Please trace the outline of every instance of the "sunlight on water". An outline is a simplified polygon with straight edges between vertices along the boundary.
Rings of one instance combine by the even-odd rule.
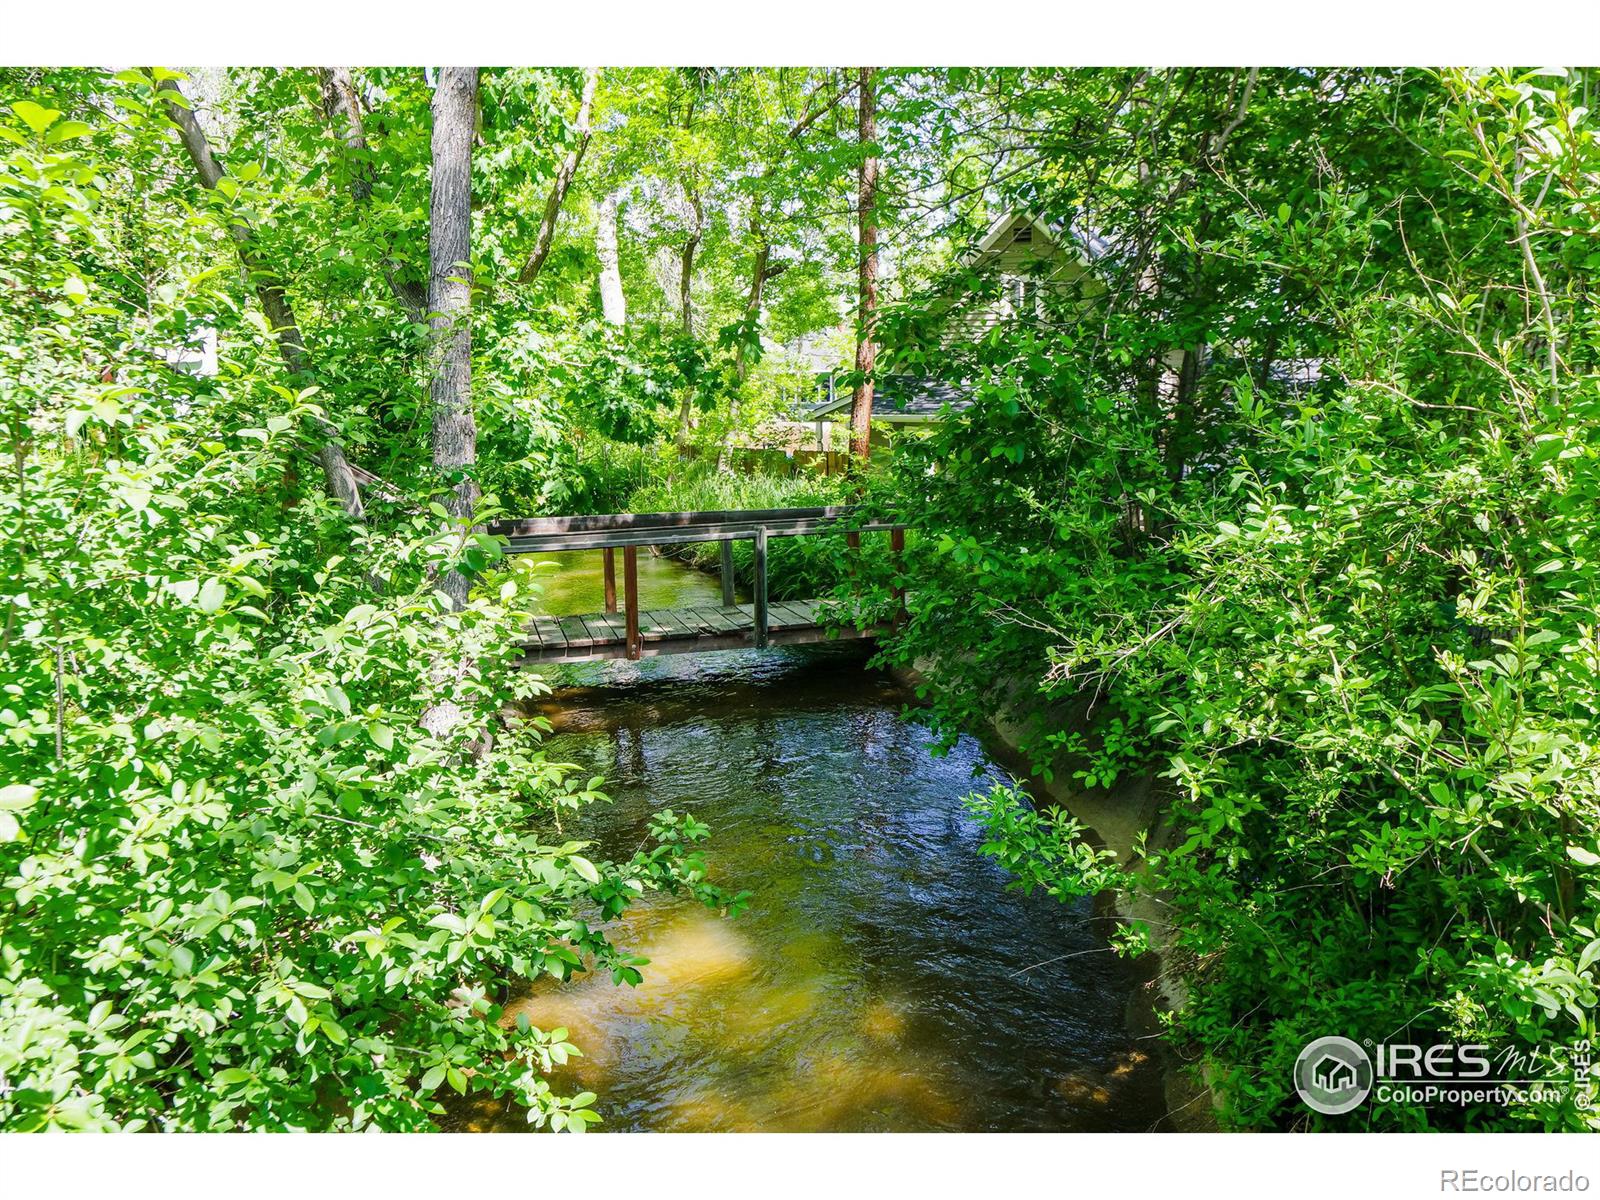
[[[715,882],[755,893],[748,913],[728,921],[685,900],[652,894],[612,926],[617,943],[650,959],[639,988],[615,987],[608,976],[537,982],[507,1008],[545,1029],[563,1026],[585,1053],[552,1081],[558,1092],[597,1091],[606,1130],[940,1130],[1148,1129],[1162,1121],[1160,1070],[1124,1027],[1133,982],[1103,943],[1104,930],[1090,909],[1005,890],[1005,876],[977,853],[981,837],[960,798],[999,774],[978,743],[966,738],[944,758],[931,755],[925,731],[901,714],[905,697],[885,676],[865,670],[859,647],[808,647],[573,666],[550,678],[561,690],[540,707],[555,723],[549,754],[604,777],[614,803],[585,810],[566,830],[615,856],[631,853],[655,808],[689,810],[714,829],[706,854]],[[658,559],[666,592],[703,602],[717,581]],[[487,1105],[459,1113],[459,1128],[525,1128],[521,1114]],[[580,609],[588,583],[567,581],[548,591]],[[598,561],[576,566],[597,579]]]

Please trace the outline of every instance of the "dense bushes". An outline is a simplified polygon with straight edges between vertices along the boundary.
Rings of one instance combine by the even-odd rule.
[[[1576,1084],[1563,1100],[1453,1108],[1371,1103],[1344,1117],[1317,1117],[1296,1100],[1289,1070],[1305,1042],[1328,1033],[1381,1041],[1485,1043],[1571,1081],[1574,1045],[1595,1036],[1600,959],[1600,681],[1594,516],[1600,485],[1594,237],[1600,157],[1577,79],[1454,74],[1421,81],[1347,76],[1316,118],[1315,141],[1352,175],[1325,175],[1312,193],[1291,190],[1296,80],[1262,80],[1261,108],[1240,125],[1219,195],[1252,199],[1227,227],[1204,220],[1203,181],[1185,187],[1169,233],[1178,261],[1167,291],[1064,331],[1022,328],[971,347],[960,368],[976,405],[916,454],[898,459],[897,499],[924,525],[911,623],[889,657],[937,659],[941,718],[959,723],[1009,700],[1041,714],[1065,697],[1089,702],[1100,720],[1088,739],[1045,724],[1031,747],[1042,764],[1070,751],[1082,783],[1103,785],[1154,762],[1170,781],[1171,846],[1148,852],[1135,884],[1164,910],[1160,933],[1188,982],[1189,1002],[1171,1018],[1174,1044],[1210,1069],[1229,1124],[1246,1127],[1593,1128]],[[1105,331],[1158,337],[1178,319],[1223,328],[1239,311],[1223,302],[1266,279],[1323,379],[1314,391],[1288,390],[1257,369],[1272,330],[1234,330],[1196,387],[1175,394],[1193,402],[1176,471],[1171,391],[1128,389]],[[984,806],[997,852],[1027,879],[1073,893],[1074,879],[1103,865],[998,799]],[[1361,95],[1408,113],[1392,174],[1356,174],[1351,162],[1387,161]],[[1274,147],[1272,175],[1255,173],[1254,147]]]
[[[320,421],[313,396],[262,382],[254,364],[275,365],[229,295],[230,263],[180,265],[192,232],[146,211],[144,235],[174,250],[160,289],[135,287],[107,226],[131,183],[124,171],[162,133],[133,109],[99,127],[28,102],[0,130],[11,148],[0,176],[0,238],[6,257],[0,307],[6,374],[3,419],[12,454],[0,503],[5,572],[0,604],[0,1129],[417,1129],[433,1124],[442,1088],[504,1096],[539,1126],[580,1129],[598,1119],[591,1095],[554,1096],[543,1071],[574,1051],[560,1031],[501,1025],[499,1003],[515,980],[595,969],[634,984],[640,963],[609,943],[601,925],[647,888],[688,888],[719,905],[693,849],[705,827],[663,813],[649,845],[613,864],[559,834],[558,810],[599,799],[599,786],[542,757],[537,726],[500,713],[537,682],[510,673],[507,655],[527,598],[494,577],[494,543],[442,530],[434,513],[378,512],[358,527],[298,479]],[[212,378],[189,377],[143,347],[183,338],[195,313],[229,314],[231,343],[243,353]],[[492,573],[466,610],[452,614],[430,581],[458,560]]]

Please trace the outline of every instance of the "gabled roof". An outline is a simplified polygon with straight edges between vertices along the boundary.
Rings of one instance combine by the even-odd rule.
[[[923,423],[938,419],[943,409],[961,410],[971,405],[970,397],[954,385],[942,380],[906,375],[878,376],[875,382],[872,419],[895,423]],[[803,419],[814,421],[849,409],[852,402],[851,391],[833,389],[828,378],[818,381],[829,390],[830,398],[808,410]]]
[[[1075,225],[1048,222],[1025,210],[1009,210],[995,219],[973,249],[963,256],[963,261],[969,266],[1005,248],[1018,225],[1026,223],[1031,229],[1053,245],[1074,250],[1078,263],[1086,268],[1112,252],[1112,247],[1107,240],[1092,232],[1081,230]]]

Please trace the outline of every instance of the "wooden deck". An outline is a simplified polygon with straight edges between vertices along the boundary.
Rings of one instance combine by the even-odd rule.
[[[640,657],[746,648],[757,645],[755,605],[748,604],[723,607],[707,606],[639,611]],[[628,657],[626,618],[623,613],[613,612],[536,618],[523,645],[523,663],[592,661]],[[767,645],[793,645],[831,640],[872,638],[889,629],[886,625],[861,630],[846,620],[833,604],[816,600],[771,602],[767,607]]]

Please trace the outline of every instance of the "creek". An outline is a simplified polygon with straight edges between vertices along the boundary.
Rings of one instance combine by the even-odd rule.
[[[964,736],[946,755],[933,754],[930,736],[906,711],[912,698],[887,675],[867,668],[860,643],[567,665],[545,673],[557,690],[538,706],[554,724],[546,755],[604,779],[611,800],[565,820],[565,836],[593,840],[597,854],[626,858],[638,844],[655,809],[687,810],[713,828],[705,853],[713,882],[753,894],[747,912],[728,920],[685,899],[651,893],[617,923],[613,939],[650,959],[638,988],[615,986],[607,975],[537,983],[507,1006],[544,1029],[563,1026],[585,1053],[552,1081],[558,1092],[596,1091],[605,1130],[984,1130],[1143,1130],[1167,1127],[1156,1043],[1128,1032],[1136,979],[1106,944],[1107,925],[1088,900],[1068,905],[1006,889],[1007,875],[978,853],[984,837],[961,798],[1008,776],[977,740]],[[648,608],[719,602],[717,581],[672,560],[640,555],[641,604]],[[601,608],[598,553],[549,556],[559,566],[540,568],[551,613],[590,612]],[[461,1114],[460,1129],[525,1129],[520,1113],[479,1106]]]

